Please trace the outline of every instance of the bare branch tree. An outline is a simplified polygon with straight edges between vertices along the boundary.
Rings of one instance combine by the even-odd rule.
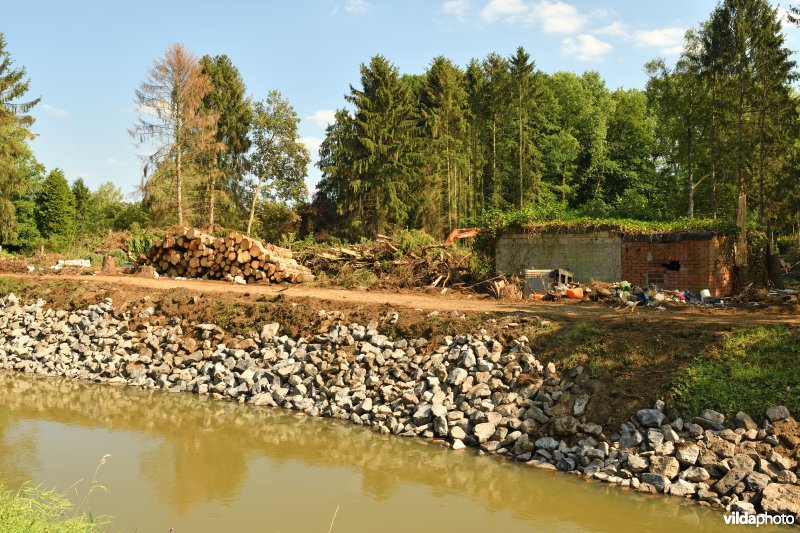
[[[211,83],[207,76],[203,75],[201,66],[196,56],[185,49],[181,43],[174,43],[168,48],[163,58],[156,59],[136,91],[136,108],[139,115],[138,123],[128,132],[141,144],[150,144],[155,150],[149,155],[144,156],[144,170],[142,186],[146,199],[154,183],[153,177],[158,169],[170,165],[175,182],[178,224],[184,224],[184,175],[187,164],[202,163],[208,153],[221,149],[215,137],[217,114],[201,112],[201,100],[211,89]]]

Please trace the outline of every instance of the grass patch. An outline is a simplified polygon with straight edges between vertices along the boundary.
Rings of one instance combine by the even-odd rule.
[[[668,389],[668,403],[681,415],[694,415],[706,407],[720,411],[730,418],[740,409],[757,419],[763,419],[766,409],[775,405],[786,405],[795,415],[800,412],[800,332],[780,326],[739,330],[729,335],[718,349],[702,353],[674,377]]]
[[[78,513],[66,497],[62,494],[52,490],[43,490],[39,487],[25,486],[16,491],[8,490],[0,483],[0,530],[7,533],[23,532],[28,533],[80,533],[101,531],[106,522],[101,520],[97,521],[90,515]]]
[[[340,271],[332,275],[324,272],[320,272],[317,278],[317,285],[321,287],[327,287],[334,286],[348,289],[363,288],[369,288],[377,282],[378,278],[372,271],[365,268],[353,268],[346,264]]]
[[[32,281],[28,280],[22,280],[17,278],[5,277],[0,277],[0,295],[6,296],[10,293],[19,293],[25,290],[32,285]]]
[[[218,326],[224,330],[227,331],[231,330],[236,318],[240,313],[239,304],[227,304],[214,301],[212,304],[212,309],[214,312],[213,322]]]

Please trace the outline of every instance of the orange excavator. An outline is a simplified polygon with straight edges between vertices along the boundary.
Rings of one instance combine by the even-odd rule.
[[[452,231],[447,238],[444,243],[446,245],[452,244],[454,242],[458,239],[469,238],[477,236],[480,232],[479,228],[472,227],[474,228],[457,228]]]

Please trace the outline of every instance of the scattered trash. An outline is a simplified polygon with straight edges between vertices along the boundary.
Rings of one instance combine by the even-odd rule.
[[[573,299],[577,299],[579,300],[583,298],[584,294],[582,288],[578,287],[573,287],[575,288],[570,288],[566,290],[566,296],[569,298]]]
[[[71,260],[58,260],[58,264],[64,267],[76,267],[87,268],[91,267],[91,262],[87,259],[73,259]]]

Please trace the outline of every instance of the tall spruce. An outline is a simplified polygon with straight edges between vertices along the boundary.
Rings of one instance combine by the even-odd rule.
[[[429,142],[425,144],[425,162],[429,169],[419,199],[427,200],[420,210],[423,214],[422,227],[435,235],[443,235],[459,225],[465,215],[467,200],[465,179],[467,174],[468,158],[466,143],[466,93],[462,71],[449,60],[440,56],[434,59],[425,77],[421,100],[421,110],[424,130]]]
[[[0,188],[3,192],[0,196],[0,242],[16,239],[16,224],[15,208],[12,199],[12,194],[21,194],[25,192],[26,182],[23,161],[31,155],[27,142],[32,136],[30,129],[34,119],[26,113],[41,100],[18,101],[29,91],[29,81],[24,67],[15,68],[4,35],[0,32]]]
[[[201,58],[202,73],[209,78],[211,89],[202,101],[202,109],[217,115],[216,141],[223,147],[216,155],[214,165],[219,172],[208,172],[208,224],[212,229],[216,222],[218,206],[223,209],[223,225],[232,225],[236,223],[237,215],[244,205],[244,181],[247,170],[247,160],[246,155],[250,147],[249,131],[253,120],[253,111],[252,104],[246,94],[246,86],[239,71],[227,55],[207,56]]]
[[[408,86],[401,82],[398,69],[382,56],[378,55],[372,58],[369,65],[361,65],[361,88],[351,87],[346,99],[355,109],[353,117],[354,129],[355,170],[359,177],[359,189],[356,194],[364,200],[366,218],[357,222],[360,235],[371,235],[384,232],[393,227],[405,227],[413,202],[409,194],[417,176],[416,157],[418,138],[415,117],[415,111]]]
[[[74,231],[75,215],[75,199],[64,174],[60,169],[54,169],[46,176],[36,200],[36,220],[39,233],[45,238],[56,236],[67,238],[71,237]]]

